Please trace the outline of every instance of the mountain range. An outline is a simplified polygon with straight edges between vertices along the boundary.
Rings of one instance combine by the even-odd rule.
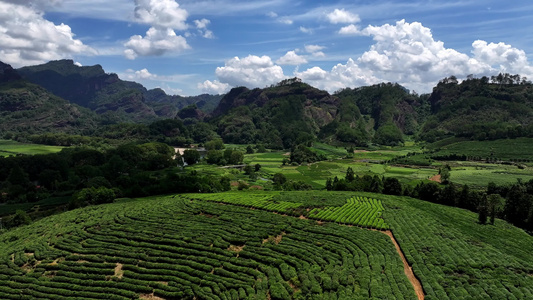
[[[166,119],[176,119],[186,125],[195,124],[195,130],[208,131],[201,136],[220,136],[226,143],[261,144],[273,148],[287,148],[320,140],[331,144],[365,146],[371,144],[394,145],[402,143],[407,135],[430,142],[452,136],[458,136],[474,139],[492,139],[533,135],[533,84],[517,75],[501,74],[492,77],[472,78],[460,82],[454,77],[445,78],[436,85],[431,94],[417,95],[397,84],[383,83],[371,86],[344,89],[332,94],[313,87],[296,78],[288,79],[266,88],[235,87],[225,95],[201,95],[192,97],[172,96],[159,89],[148,90],[139,83],[121,80],[116,74],[106,73],[100,65],[79,67],[71,60],[59,60],[40,65],[14,69],[0,62],[0,130],[10,135],[55,132],[91,135],[100,126],[129,123],[147,124]]]

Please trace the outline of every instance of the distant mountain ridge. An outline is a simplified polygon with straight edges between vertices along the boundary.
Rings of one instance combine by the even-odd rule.
[[[296,78],[288,79],[266,88],[235,87],[224,95],[202,95],[191,97],[169,96],[161,89],[148,90],[138,83],[122,80],[115,74],[107,74],[100,65],[79,68],[72,60],[62,60],[16,70],[0,62],[0,96],[1,130],[34,133],[50,131],[91,133],[100,126],[127,123],[148,123],[163,119],[177,119],[184,126],[195,126],[188,137],[203,142],[219,135],[226,143],[261,144],[273,148],[289,148],[318,141],[339,145],[366,146],[370,144],[395,145],[403,143],[406,134],[417,140],[432,142],[453,136],[479,140],[533,136],[533,84],[517,75],[502,74],[488,78],[470,78],[461,82],[453,77],[443,79],[430,94],[421,95],[413,94],[399,84],[385,83],[356,88],[346,88],[333,94],[313,87]]]
[[[44,87],[52,93],[69,101],[91,109],[99,114],[106,114],[109,122],[133,121],[137,122],[154,120],[158,118],[175,118],[180,109],[195,103],[201,109],[212,110],[222,96],[216,95],[202,95],[194,97],[170,96],[160,89],[148,90],[139,83],[121,80],[116,73],[106,73],[100,65],[79,67],[71,60],[59,60],[40,65],[24,67],[17,70],[24,79]]]
[[[55,132],[75,133],[90,132],[96,128],[98,119],[95,113],[87,109],[71,103],[51,93],[42,87],[31,83],[22,79],[18,72],[8,65],[0,62],[0,132],[18,132],[27,134],[44,133],[52,131]]]

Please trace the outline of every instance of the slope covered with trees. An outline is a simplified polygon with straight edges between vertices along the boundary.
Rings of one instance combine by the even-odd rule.
[[[217,104],[221,96],[202,95],[195,97],[170,96],[160,89],[147,90],[139,83],[121,80],[115,73],[107,74],[100,65],[79,67],[71,60],[58,60],[41,65],[19,68],[18,72],[26,79],[47,89],[56,95],[69,101],[91,109],[100,114],[104,114],[108,123],[115,123],[125,121],[141,121],[152,120],[159,117],[168,118],[175,118],[179,110],[189,105],[194,104],[209,111]]]
[[[85,131],[89,132],[97,126],[96,115],[88,109],[70,103],[54,95],[45,89],[37,85],[28,82],[22,79],[19,74],[8,65],[0,63],[0,131],[10,133],[5,137],[10,138],[20,133],[27,135],[28,134],[49,132],[80,133]]]
[[[525,136],[533,136],[533,84],[518,75],[500,74],[498,76],[477,78],[471,78],[460,83],[453,77],[442,79],[434,89],[429,99],[431,106],[431,115],[424,125],[420,133],[420,138],[427,141],[434,141],[449,136],[465,137],[477,140],[511,138]]]

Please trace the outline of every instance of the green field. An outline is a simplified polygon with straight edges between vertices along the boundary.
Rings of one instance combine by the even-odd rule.
[[[27,144],[9,140],[0,140],[0,156],[6,157],[7,156],[13,156],[19,154],[33,155],[38,154],[43,154],[56,153],[60,151],[65,147],[56,146],[52,146],[32,144]]]
[[[208,201],[167,197],[155,198],[86,208],[46,218],[32,225],[16,229],[0,236],[0,298],[58,298],[77,297],[87,299],[148,299],[153,296],[169,299],[299,299],[318,298],[331,299],[417,299],[403,271],[403,265],[390,239],[379,232],[335,224],[321,224],[313,221],[230,205],[222,205]],[[248,200],[250,194],[241,194]]]
[[[375,207],[379,213],[375,215],[390,227],[416,277],[420,280],[426,299],[533,299],[533,237],[499,219],[494,226],[476,224],[477,215],[461,209],[442,206],[410,198],[361,193],[293,192],[231,192],[219,194],[189,194],[132,200],[80,209],[52,216],[0,235],[0,299],[158,299],[281,299],[417,299],[414,289],[404,272],[402,261],[390,238],[381,232],[338,223],[310,220],[320,212],[345,213],[349,217],[356,214],[357,205]]]
[[[533,138],[518,138],[514,139],[503,139],[491,141],[461,141],[438,147],[438,151],[433,155],[441,155],[458,154],[465,155],[469,157],[478,157],[481,159],[492,157],[499,160],[533,160],[533,142]]]

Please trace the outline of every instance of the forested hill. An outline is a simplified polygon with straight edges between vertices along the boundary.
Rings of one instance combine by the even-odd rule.
[[[288,79],[266,88],[249,89],[245,87],[234,88],[224,96],[202,95],[192,97],[170,96],[160,89],[148,90],[138,83],[122,80],[115,74],[107,74],[100,65],[80,67],[71,60],[62,60],[14,70],[7,64],[0,64],[0,78],[4,83],[3,106],[3,117],[12,119],[1,128],[23,132],[27,128],[35,128],[29,124],[39,118],[50,121],[44,123],[49,131],[64,131],[67,127],[81,132],[96,126],[129,123],[148,123],[163,119],[179,119],[185,124],[202,124],[203,136],[220,136],[226,143],[261,144],[271,148],[291,148],[297,145],[320,141],[338,145],[366,146],[370,144],[395,145],[403,143],[406,136],[425,141],[432,142],[453,136],[479,140],[527,136],[533,136],[533,87],[530,81],[517,75],[501,74],[497,76],[477,78],[471,77],[461,83],[453,76],[440,81],[431,94],[419,95],[413,94],[399,84],[385,83],[364,87],[343,89],[333,94],[315,88],[296,78]],[[44,115],[32,111],[37,105],[38,100],[52,107],[65,105],[67,112],[77,108],[59,121],[58,113]],[[29,111],[24,113],[14,111],[14,103],[22,99],[25,104],[17,106]],[[95,114],[83,113],[81,108],[71,105],[76,104],[91,109]],[[71,102],[59,101],[60,97]],[[51,97],[50,92],[57,96]]]
[[[97,116],[90,110],[71,103],[54,95],[45,89],[39,86],[23,80],[17,72],[8,65],[0,63],[0,132],[2,132],[4,138],[8,138],[20,132],[27,134],[32,134],[52,132],[60,132],[72,134],[87,131],[92,131],[97,125]]]
[[[468,79],[460,83],[453,77],[442,79],[434,89],[429,99],[431,106],[431,115],[427,120],[420,132],[420,138],[427,141],[434,141],[447,136],[456,136],[470,138],[476,140],[510,138],[524,136],[533,136],[533,86],[530,81],[517,75],[501,74],[497,76]]]
[[[274,86],[263,89],[258,88],[251,90],[244,87],[235,88],[225,95],[213,113],[213,119],[209,122],[217,127],[217,132],[227,143],[263,143],[272,148],[288,148],[297,144],[306,143],[315,139],[320,129],[333,121],[338,113],[339,99],[330,95],[326,92],[317,89],[296,79],[288,79]]]
[[[139,83],[121,80],[115,73],[107,74],[100,65],[79,67],[71,60],[59,60],[40,65],[25,67],[18,69],[19,74],[26,79],[45,88],[56,95],[69,101],[91,109],[106,118],[108,123],[114,123],[126,121],[132,121],[137,122],[151,120],[159,118],[175,118],[179,110],[190,105],[195,104],[198,108],[211,111],[216,105],[222,96],[201,95],[194,97],[170,96],[160,89],[148,90]]]

